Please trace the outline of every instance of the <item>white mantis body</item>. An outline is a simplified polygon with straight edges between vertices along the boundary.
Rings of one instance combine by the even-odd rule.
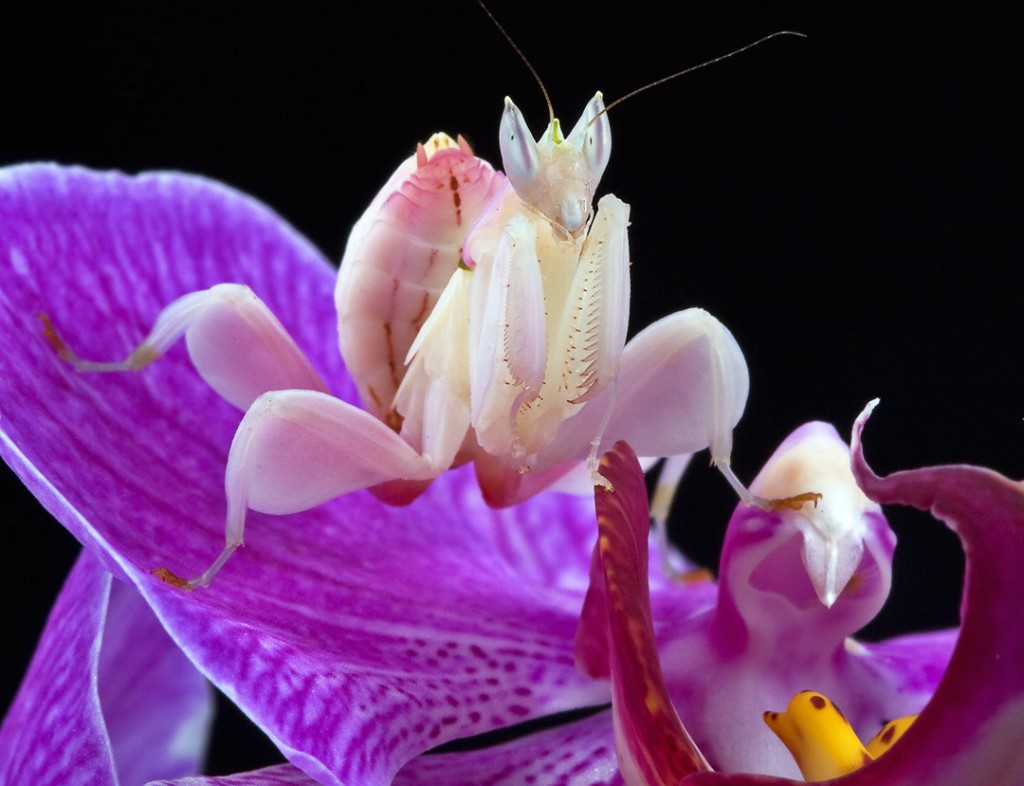
[[[147,339],[122,363],[93,363],[65,354],[81,370],[138,369],[152,361],[183,334],[197,371],[223,397],[245,411],[229,452],[225,480],[227,503],[225,550],[202,575],[186,583],[165,570],[163,578],[190,587],[208,583],[242,541],[247,508],[274,514],[295,513],[351,491],[368,488],[386,502],[408,503],[448,468],[472,461],[484,496],[493,505],[510,505],[539,492],[619,439],[627,439],[641,456],[677,456],[710,447],[712,458],[738,487],[728,467],[733,429],[745,405],[749,380],[743,355],[728,330],[704,310],[689,309],[657,321],[626,344],[629,295],[628,206],[610,194],[590,208],[611,150],[610,128],[599,92],[566,138],[555,118],[536,144],[515,105],[507,99],[500,129],[505,176],[474,156],[466,143],[438,133],[400,166],[352,230],[335,287],[341,353],[358,386],[364,409],[334,397],[271,312],[247,287],[227,283],[179,299],[164,309]]]

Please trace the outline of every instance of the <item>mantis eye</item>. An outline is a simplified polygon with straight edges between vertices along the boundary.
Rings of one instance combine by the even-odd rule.
[[[553,117],[543,135],[535,142],[520,112],[511,99],[507,98],[501,124],[500,145],[505,172],[514,191],[523,202],[546,217],[554,226],[557,235],[579,237],[592,215],[592,205],[599,180],[609,160],[611,149],[611,134],[601,94],[599,91],[588,104],[569,136],[564,138],[558,119]]]
[[[610,159],[611,151],[611,130],[603,99],[603,94],[599,90],[590,101],[568,137],[570,143],[581,149],[589,171],[592,185],[595,189]]]
[[[538,193],[541,165],[539,151],[531,133],[520,111],[510,98],[506,97],[504,110],[500,126],[500,149],[505,173],[517,194],[525,201],[532,202],[536,200],[529,196]]]

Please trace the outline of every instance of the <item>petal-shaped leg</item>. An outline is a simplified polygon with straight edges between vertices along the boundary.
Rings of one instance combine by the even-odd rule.
[[[733,428],[743,413],[749,386],[747,367],[740,348],[727,328],[705,310],[693,308],[664,317],[633,338],[624,349],[617,385],[591,400],[577,415],[563,423],[549,450],[545,451],[537,468],[544,468],[568,460],[585,459],[609,407],[613,408],[598,451],[606,452],[616,440],[627,440],[640,456],[674,456],[711,447],[712,461],[728,466],[731,450]]]
[[[268,391],[295,388],[327,392],[327,388],[302,352],[267,306],[246,286],[238,284],[219,284],[209,289],[190,293],[172,302],[159,314],[149,335],[123,362],[99,362],[79,359],[47,325],[48,335],[62,356],[80,371],[132,371],[141,369],[153,362],[184,334],[190,356],[201,377],[223,398],[243,410],[248,408],[259,395]]]
[[[574,276],[562,325],[556,340],[565,343],[556,349],[564,359],[562,368],[563,386],[571,403],[581,403],[595,397],[617,378],[628,329],[630,289],[628,233],[629,206],[612,195],[606,195],[599,203],[598,210],[590,229]]]
[[[627,345],[622,360],[616,405],[608,431],[629,442],[640,455],[677,455],[710,447],[713,461],[728,465],[732,446],[732,432],[744,409],[749,389],[749,378],[745,359],[733,336],[721,322],[704,310],[693,308],[663,318],[640,333]]]
[[[208,584],[237,547],[242,544],[247,509],[274,514],[297,513],[344,494],[391,480],[429,480],[446,467],[436,467],[380,420],[346,402],[315,390],[284,390],[265,393],[247,411],[232,442],[225,477],[227,504],[225,549],[206,572],[185,584],[189,587]]]
[[[471,375],[470,387],[472,423],[482,448],[495,455],[505,455],[510,450],[524,452],[515,424],[520,408],[536,398],[543,382],[547,353],[544,289],[533,224],[521,215],[512,218],[501,234],[491,267],[480,265],[474,272],[470,326],[471,341],[469,359]]]

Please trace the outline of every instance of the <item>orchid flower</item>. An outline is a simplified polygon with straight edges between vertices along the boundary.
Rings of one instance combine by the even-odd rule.
[[[643,585],[626,593],[622,588],[628,577],[646,574],[647,507],[645,486],[636,461],[624,443],[605,459],[615,493],[598,492],[599,541],[593,577],[578,636],[578,654],[582,667],[595,677],[612,677],[613,701],[621,707],[649,694],[644,686],[655,680],[659,655],[670,701],[656,713],[658,727],[667,728],[674,704],[687,719],[692,749],[702,753],[689,759],[719,769],[800,777],[793,759],[761,719],[765,710],[785,706],[793,694],[808,687],[826,694],[840,706],[857,732],[878,731],[885,721],[918,712],[930,696],[946,662],[955,631],[872,645],[856,643],[848,637],[877,615],[889,592],[895,539],[877,505],[866,498],[853,480],[848,449],[830,425],[810,422],[784,441],[750,487],[755,493],[790,498],[796,488],[817,488],[823,497],[800,508],[768,511],[741,503],[728,525],[720,563],[716,605],[679,622],[656,643],[657,653],[615,662],[625,642],[654,641],[642,628],[650,618]],[[617,721],[617,743],[626,772],[644,772],[628,728]],[[623,616],[608,630],[608,616]],[[631,783],[649,782],[638,776]]]
[[[864,492],[875,502],[905,504],[931,511],[959,534],[968,557],[961,636],[947,669],[932,698],[920,716],[893,748],[841,781],[852,786],[894,784],[940,786],[969,783],[1016,784],[1024,777],[1024,758],[1020,757],[1024,711],[1020,664],[1024,651],[1024,634],[1012,606],[1023,588],[1016,562],[1022,543],[1024,496],[1021,485],[984,468],[949,466],[906,471],[879,479],[865,463],[859,438],[870,406],[854,426],[853,471]],[[595,616],[605,624],[605,655],[611,673],[617,745],[628,785],[637,786],[664,784],[767,786],[794,781],[761,775],[714,773],[685,727],[704,722],[698,705],[677,704],[679,716],[673,711],[667,682],[660,671],[643,572],[646,530],[644,489],[631,452],[621,444],[608,456],[606,472],[615,484],[617,497],[598,490],[600,538],[595,564],[595,584],[598,589]]]
[[[446,473],[409,507],[397,510],[360,491],[290,518],[254,515],[250,543],[207,590],[187,594],[161,583],[148,572],[171,552],[185,563],[201,564],[223,535],[222,468],[239,415],[194,374],[181,347],[141,375],[81,376],[59,360],[35,316],[44,311],[65,327],[69,342],[86,335],[99,352],[130,346],[166,302],[227,279],[250,286],[269,305],[336,396],[354,401],[356,391],[334,350],[333,267],[268,209],[216,183],[178,175],[121,176],[48,166],[15,167],[0,176],[0,328],[10,341],[0,362],[0,453],[48,508],[88,549],[54,611],[39,652],[78,652],[80,709],[94,719],[70,740],[49,735],[46,721],[69,706],[40,713],[42,699],[19,699],[0,736],[0,772],[12,773],[29,758],[42,781],[65,742],[110,747],[117,765],[116,733],[104,730],[101,717],[133,727],[137,715],[166,713],[168,705],[105,709],[102,681],[96,699],[86,686],[105,658],[97,620],[103,616],[105,578],[93,562],[135,590],[188,659],[266,732],[291,763],[234,779],[233,783],[411,784],[613,782],[618,778],[613,723],[623,704],[507,743],[464,753],[419,755],[446,742],[575,709],[601,707],[616,698],[614,659],[602,656],[600,560],[590,572],[595,517],[589,499],[551,492],[504,511],[487,507],[468,468]],[[891,539],[875,508],[849,491],[860,522],[852,533],[840,527],[793,525],[774,553],[763,553],[776,519],[758,519],[768,536],[751,538],[752,513],[742,508],[726,549],[721,594],[710,580],[681,586],[657,570],[649,574],[651,603],[667,684],[678,686],[679,704],[703,702],[701,723],[686,721],[714,767],[731,771],[746,766],[740,734],[756,723],[710,703],[716,685],[698,686],[699,669],[711,668],[757,714],[784,689],[783,669],[767,666],[766,651],[739,642],[749,609],[774,593],[807,601],[809,617],[785,619],[799,649],[816,643],[815,629],[834,647],[865,620],[885,595]],[[814,662],[824,689],[856,690],[871,669],[884,677],[863,721],[925,699],[936,683],[954,637],[944,634],[863,646],[834,667],[819,652],[797,651]],[[66,619],[78,600],[93,621],[75,650]],[[611,473],[617,501],[629,500],[635,515],[640,482]],[[39,654],[21,696],[44,695],[46,656]],[[712,642],[715,657],[688,664],[672,657]],[[758,771],[772,772],[786,760],[780,743]],[[816,425],[793,438],[835,440]],[[577,622],[591,578],[594,582],[577,640]],[[642,512],[627,519],[645,533],[648,524]],[[765,571],[743,567],[750,559],[765,559]],[[636,595],[632,606],[642,615],[647,603]]]

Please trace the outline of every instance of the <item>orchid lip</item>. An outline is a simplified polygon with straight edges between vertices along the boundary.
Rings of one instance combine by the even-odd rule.
[[[751,485],[751,492],[768,498],[784,498],[796,495],[811,488],[822,496],[814,505],[805,504],[798,510],[782,512],[802,534],[802,560],[819,599],[824,606],[831,607],[849,583],[862,559],[865,541],[869,533],[865,515],[881,509],[866,497],[855,484],[850,468],[848,449],[827,429],[815,426],[794,435],[783,443]]]

